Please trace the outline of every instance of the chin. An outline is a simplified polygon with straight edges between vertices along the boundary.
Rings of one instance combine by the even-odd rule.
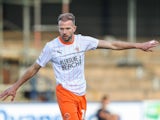
[[[64,39],[65,42],[68,42],[70,40],[68,39]]]

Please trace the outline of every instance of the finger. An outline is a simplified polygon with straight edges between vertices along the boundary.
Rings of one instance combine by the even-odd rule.
[[[9,94],[5,96],[4,95],[2,101],[4,101],[10,96],[11,96],[11,101],[14,101],[15,95],[10,95]]]
[[[153,40],[149,42],[152,46],[153,45],[157,46],[159,43],[158,41]]]
[[[152,51],[154,50],[151,49],[147,50],[147,52],[154,52]]]
[[[148,52],[153,52],[153,50],[149,50]]]
[[[14,98],[14,94],[9,94],[8,91],[4,91],[1,95],[0,93],[0,99],[1,97],[3,102],[4,101],[10,96],[12,96],[12,100],[11,98],[12,102]]]
[[[2,98],[7,95],[7,92],[5,90],[1,95],[0,93],[0,98]]]
[[[10,96],[8,95],[2,97],[5,97],[1,100],[4,101]]]
[[[12,96],[11,101],[14,101],[15,96]]]
[[[151,46],[155,47],[159,45],[160,44],[151,44]]]
[[[15,95],[14,93],[13,95],[10,96],[12,96],[11,101],[14,101]]]
[[[142,49],[146,52],[153,52],[153,50],[151,49]]]

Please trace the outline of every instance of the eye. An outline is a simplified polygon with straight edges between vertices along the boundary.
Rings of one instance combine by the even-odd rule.
[[[67,28],[65,29],[70,30],[72,28]]]
[[[61,30],[65,30],[63,28],[59,28]]]

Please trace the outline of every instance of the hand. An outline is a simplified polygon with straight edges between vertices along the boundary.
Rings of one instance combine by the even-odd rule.
[[[15,90],[13,86],[7,89],[3,92],[0,94],[0,99],[2,99],[2,101],[6,100],[10,95],[11,97],[11,101],[13,101],[16,95],[16,88]]]
[[[142,46],[141,44],[140,49],[145,50],[143,51],[148,51],[152,52],[153,51],[152,48],[158,46],[159,44],[159,42],[155,40],[153,40],[146,42],[142,43]]]

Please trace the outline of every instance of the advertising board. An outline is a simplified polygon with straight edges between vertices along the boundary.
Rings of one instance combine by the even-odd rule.
[[[54,103],[0,103],[0,120],[62,120],[61,116],[60,111],[56,102],[52,102]],[[143,109],[144,107],[142,102],[113,102],[111,103],[110,103],[109,107],[111,111],[119,115],[121,119],[122,120],[143,120]],[[88,102],[86,116],[86,120],[96,120],[96,119],[95,115],[100,106],[100,103],[96,102]],[[146,119],[149,120],[154,120],[152,119]],[[157,118],[156,120],[158,120]]]

